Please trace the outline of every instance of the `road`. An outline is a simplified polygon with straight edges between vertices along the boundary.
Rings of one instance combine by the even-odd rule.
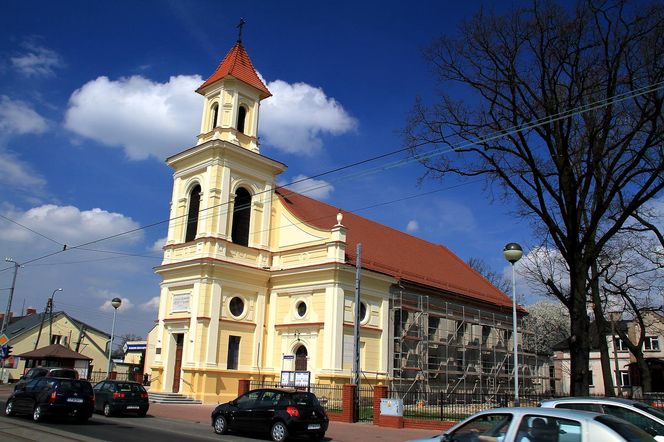
[[[0,418],[0,441],[24,441],[57,442],[67,440],[72,441],[106,441],[143,442],[157,440],[183,440],[195,442],[201,441],[232,442],[267,441],[267,437],[238,436],[229,434],[221,436],[214,434],[210,425],[199,423],[187,422],[149,416],[145,418],[131,417],[107,417],[95,415],[85,424],[68,421],[55,420],[38,423],[32,422],[29,416],[23,417],[6,417],[3,412]]]

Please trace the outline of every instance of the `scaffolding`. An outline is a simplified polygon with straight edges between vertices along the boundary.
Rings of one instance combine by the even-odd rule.
[[[392,382],[401,389],[406,388],[418,391],[441,390],[450,395],[455,393],[480,394],[496,398],[500,395],[513,391],[514,376],[513,361],[512,316],[499,312],[471,307],[445,300],[441,295],[428,295],[398,287],[392,290],[391,308],[393,347]],[[525,338],[527,333],[521,320],[518,325],[519,335],[518,353],[519,389],[521,394],[541,394],[550,390],[550,357],[537,354],[526,344],[535,340]]]

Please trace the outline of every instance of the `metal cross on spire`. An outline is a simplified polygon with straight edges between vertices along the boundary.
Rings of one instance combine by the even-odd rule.
[[[239,23],[237,26],[237,27],[239,30],[238,34],[238,38],[237,42],[240,43],[242,42],[242,33],[243,27],[245,24],[246,23],[244,19],[242,18],[241,18]]]

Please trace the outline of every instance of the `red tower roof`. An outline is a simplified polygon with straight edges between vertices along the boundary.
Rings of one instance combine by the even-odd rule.
[[[237,42],[225,57],[214,72],[195,92],[201,93],[202,89],[225,77],[230,76],[235,78],[259,90],[261,100],[272,95],[265,85],[258,76],[246,51],[241,42]]]

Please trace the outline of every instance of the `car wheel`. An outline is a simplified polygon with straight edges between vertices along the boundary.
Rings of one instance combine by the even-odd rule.
[[[107,403],[105,403],[103,409],[103,414],[107,417],[109,417],[113,415],[110,405]]]
[[[226,418],[222,415],[219,415],[215,418],[214,423],[214,429],[215,433],[220,434],[225,434],[228,430]]]
[[[274,442],[284,442],[288,437],[288,430],[286,426],[283,422],[279,421],[273,424],[271,431],[271,437]]]
[[[14,410],[14,406],[13,401],[9,401],[11,400],[7,401],[5,411],[6,416],[12,416],[15,414]]]
[[[44,417],[43,415],[43,411],[41,406],[37,405],[34,409],[33,414],[33,421],[38,422],[42,421]]]

